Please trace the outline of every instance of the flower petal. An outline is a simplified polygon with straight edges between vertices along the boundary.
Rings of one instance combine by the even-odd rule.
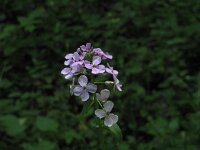
[[[86,43],[86,47],[85,45],[86,50],[90,50],[91,48],[91,43]]]
[[[97,90],[97,86],[95,84],[89,83],[88,84],[86,87],[87,91],[91,93],[95,93]]]
[[[96,96],[98,100],[102,101],[101,95],[98,93],[96,93]]]
[[[117,70],[113,70],[113,74],[116,75],[118,75],[118,71]]]
[[[103,106],[104,106],[104,110],[107,112],[111,112],[114,105],[115,104],[111,101],[107,101]]]
[[[101,70],[96,67],[92,68],[92,74],[99,74]]]
[[[65,57],[65,59],[72,59],[73,58],[73,54],[67,54]]]
[[[105,66],[103,65],[99,65],[97,68],[99,69],[99,73],[104,73],[105,71]]]
[[[97,56],[94,56],[93,59],[93,65],[95,65],[95,66],[100,64],[101,62],[101,57]]]
[[[117,124],[118,118],[118,116],[113,114],[114,113],[110,113],[109,116],[112,120],[114,125],[116,122]]]
[[[73,90],[74,95],[79,96],[80,96],[83,91],[83,87],[79,86],[75,86]]]
[[[92,69],[92,64],[88,61],[86,61],[88,60],[84,61],[84,64],[87,69]]]
[[[105,126],[111,127],[113,125],[113,121],[111,117],[108,115],[107,117],[106,115],[104,122]]]
[[[70,72],[69,74],[65,75],[65,79],[69,79],[74,76],[74,74]]]
[[[78,61],[80,57],[80,56],[76,51],[73,56],[73,59],[76,61]]]
[[[89,98],[89,93],[85,90],[81,93],[80,97],[81,96],[82,101],[87,101]]]
[[[83,87],[87,85],[88,81],[88,79],[85,75],[81,75],[78,79],[79,84]]]
[[[73,63],[72,67],[71,65],[72,71],[70,72],[75,73],[77,73],[82,71],[83,68],[82,65],[81,65],[77,63]]]
[[[95,114],[99,119],[100,117],[100,119],[105,117],[106,116],[106,112],[105,111],[101,109],[97,109],[96,111],[95,109]]]
[[[119,81],[116,76],[116,75],[113,74],[114,84],[115,87],[120,91],[122,91],[121,86],[122,88],[122,83],[121,85]]]
[[[107,59],[112,59],[113,57],[113,56],[106,52],[105,54],[104,52],[104,59],[109,58]]]
[[[86,49],[85,45],[82,45],[80,46],[81,50],[86,51]]]
[[[72,68],[64,68],[61,72],[61,74],[65,75],[70,73],[71,69]]]
[[[112,69],[108,68],[106,68],[106,72],[112,74]]]
[[[70,58],[68,61],[67,59],[64,63],[64,65],[68,66],[69,65],[73,62]]]
[[[110,95],[110,91],[107,89],[103,89],[103,91],[102,89],[100,93],[101,95],[101,99],[105,101],[106,100],[108,99]]]

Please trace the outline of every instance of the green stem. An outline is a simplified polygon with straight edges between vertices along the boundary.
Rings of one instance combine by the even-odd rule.
[[[2,69],[2,70],[0,74],[0,83],[3,77],[4,71],[4,64],[3,62]]]
[[[103,129],[103,125],[100,119],[99,119],[98,123],[99,127],[99,133],[100,137],[99,135],[99,140],[101,144],[102,148],[102,150],[106,150],[105,145],[104,138]],[[97,100],[95,95],[93,98],[94,101],[95,99],[95,108],[98,109],[99,108],[99,104],[101,108],[103,108],[102,103],[101,105],[100,101]]]
[[[100,123],[100,136],[102,148],[102,150],[106,150],[105,143],[104,139],[105,140],[104,138],[103,131],[103,126],[101,122]]]
[[[93,82],[96,84],[105,84],[105,82]]]
[[[102,109],[103,107],[99,100],[96,100],[101,107]]]

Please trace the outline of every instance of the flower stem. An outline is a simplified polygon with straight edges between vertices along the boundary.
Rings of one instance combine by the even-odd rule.
[[[100,121],[100,137],[102,148],[102,150],[106,150],[104,138],[103,129],[103,125]]]
[[[105,82],[94,82],[94,84],[105,84]]]
[[[99,129],[98,127],[99,133],[99,140],[101,144],[102,148],[102,150],[106,150],[105,147],[104,137],[103,130],[103,125],[100,119],[99,118],[98,125]],[[98,109],[100,104],[100,108],[101,106],[103,109],[102,103],[101,105],[100,101],[97,100],[95,95],[93,98],[94,101],[95,99],[95,108]]]

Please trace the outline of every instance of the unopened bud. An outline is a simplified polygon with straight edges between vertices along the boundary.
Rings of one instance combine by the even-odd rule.
[[[107,85],[114,84],[114,82],[112,81],[105,81],[106,86]]]

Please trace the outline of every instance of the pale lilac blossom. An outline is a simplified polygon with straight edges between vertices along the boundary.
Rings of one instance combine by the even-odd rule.
[[[91,43],[86,43],[86,45],[81,45],[79,50],[81,51],[82,49],[83,52],[92,51],[92,48]]]
[[[122,87],[121,89],[122,85],[121,83],[120,85],[120,83],[116,76],[114,75],[113,74],[114,83],[114,87],[118,89],[120,91],[122,91]]]
[[[61,74],[63,74],[67,80],[68,79],[69,79],[75,75],[77,75],[83,72],[84,70],[84,68],[79,64],[69,67],[64,68],[61,72]]]
[[[73,56],[73,61],[71,65],[72,66],[76,66],[77,64],[82,65],[83,65],[85,56],[87,54],[85,52],[81,54],[80,54],[77,52],[75,52]]]
[[[86,61],[84,62],[85,66],[87,69],[91,69],[92,70],[92,74],[98,74],[106,72],[105,71],[105,66],[104,65],[100,65],[101,61],[101,57],[97,56],[94,56],[93,59],[92,63],[88,61]]]
[[[112,59],[112,55],[111,55],[108,53],[103,51],[99,48],[94,48],[93,51],[95,54],[96,55],[97,55],[103,58],[104,59]]]
[[[89,83],[88,84],[88,79],[85,75],[81,75],[78,79],[78,83],[81,85],[76,85],[73,90],[74,95],[76,96],[80,96],[82,100],[83,101],[87,101],[89,98],[89,93],[95,93],[97,90],[97,86],[95,84]]]
[[[74,73],[72,73],[72,68],[65,68],[61,71],[61,75],[62,73],[64,75],[66,79],[69,79],[74,76]]]
[[[118,119],[118,116],[112,113],[111,112],[114,105],[115,104],[111,101],[108,101],[104,103],[103,108],[104,109],[98,109],[95,111],[95,115],[99,118],[101,119],[104,118],[104,122],[105,126],[111,127],[113,124],[117,123]]]
[[[74,54],[67,54],[65,57],[66,61],[63,63],[67,66],[73,63],[74,62],[73,58]]]
[[[101,101],[102,102],[106,102],[110,95],[110,91],[107,89],[103,89],[103,91],[102,89],[100,93],[96,93],[96,95],[97,99]]]
[[[117,76],[118,75],[118,71],[113,69],[113,67],[112,67],[108,64],[107,63],[108,67],[107,69],[106,67],[106,72],[113,75]]]

